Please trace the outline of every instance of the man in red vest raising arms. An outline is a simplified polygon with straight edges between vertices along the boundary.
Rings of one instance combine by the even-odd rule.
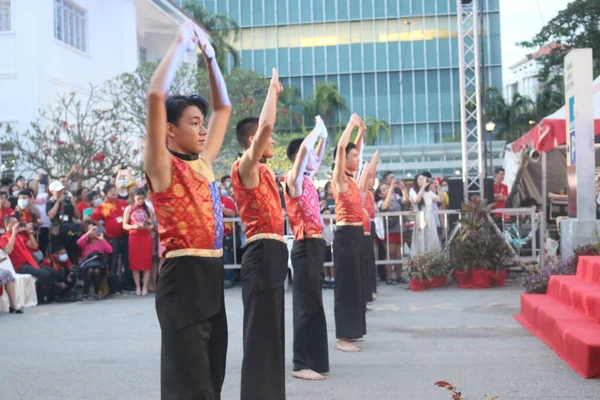
[[[322,236],[323,226],[319,204],[319,195],[311,179],[317,171],[323,158],[326,145],[327,131],[321,118],[317,116],[315,129],[304,139],[296,139],[291,141],[287,149],[287,157],[293,162],[293,166],[286,176],[285,195],[286,209],[295,239],[291,255],[292,264],[294,269],[293,299],[294,349],[293,361],[294,367],[293,376],[300,379],[313,380],[324,380],[323,374],[329,372],[327,332],[326,320],[322,300],[321,273],[326,255],[326,243]],[[320,138],[316,151],[315,145],[318,138]]]
[[[271,136],[276,118],[278,97],[284,89],[278,79],[277,72],[274,68],[267,96],[260,117],[243,119],[236,125],[236,137],[244,151],[239,160],[234,163],[231,173],[231,179],[242,223],[246,226],[247,243],[241,265],[242,295],[244,311],[243,324],[243,355],[241,385],[241,400],[285,400],[284,284],[287,275],[288,255],[287,247],[283,237],[284,221],[278,183],[272,170],[264,162],[274,156],[274,141]]]
[[[214,51],[204,34],[190,21],[186,21],[152,77],[148,93],[148,110],[147,123],[148,139],[145,157],[147,179],[158,221],[161,243],[166,249],[163,256],[166,260],[162,268],[156,292],[156,309],[162,332],[161,371],[161,396],[162,400],[191,399],[219,400],[225,372],[228,331],[224,304],[222,248],[223,238],[223,220],[221,200],[212,167],[222,145],[231,111],[231,106],[223,77],[214,56]],[[202,50],[210,82],[212,114],[205,128],[209,102],[199,95],[166,96],[177,69],[186,51],[195,51],[199,43]]]
[[[338,340],[337,349],[346,352],[357,352],[361,350],[353,343],[361,341],[366,332],[366,301],[363,286],[363,276],[361,270],[361,252],[364,247],[363,214],[363,206],[360,192],[355,176],[359,168],[359,152],[355,143],[350,143],[350,137],[354,128],[360,128],[357,142],[360,145],[365,126],[357,114],[353,114],[338,143],[334,153],[335,163],[332,178],[335,200],[336,222],[336,230],[333,245],[334,264],[336,268],[336,282],[334,294],[334,310],[336,325],[336,336]]]

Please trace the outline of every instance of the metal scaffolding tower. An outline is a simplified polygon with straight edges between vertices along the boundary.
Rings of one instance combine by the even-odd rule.
[[[485,158],[483,134],[481,125],[482,117],[481,99],[480,40],[480,34],[478,26],[478,0],[457,0],[459,39],[460,102],[462,147],[463,183],[464,197],[466,201],[474,194],[484,199]]]

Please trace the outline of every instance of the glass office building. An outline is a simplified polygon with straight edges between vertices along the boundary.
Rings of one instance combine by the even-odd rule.
[[[242,67],[268,76],[272,67],[277,66],[283,83],[298,88],[303,98],[308,98],[319,81],[335,82],[346,101],[349,112],[358,112],[361,116],[385,120],[390,124],[392,133],[390,139],[380,137],[379,144],[416,145],[438,143],[451,139],[460,131],[458,29],[455,0],[197,0],[212,12],[228,14],[240,24],[241,34],[237,44],[241,53]],[[500,21],[499,0],[480,0],[483,11],[483,48],[485,68],[485,86],[502,87]]]

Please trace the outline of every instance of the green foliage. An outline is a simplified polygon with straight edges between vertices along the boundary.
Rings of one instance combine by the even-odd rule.
[[[600,25],[597,20],[600,13],[600,0],[573,0],[555,17],[546,24],[531,40],[519,43],[523,47],[536,50],[555,41],[558,45],[547,55],[543,56],[538,59],[542,66],[539,76],[540,81],[546,82],[550,79],[562,80],[564,64],[564,55],[573,48],[589,48],[593,49],[594,77],[600,75]]]
[[[458,223],[460,227],[458,233],[448,247],[450,265],[453,269],[466,272],[482,268],[490,270],[499,270],[506,266],[511,257],[511,249],[502,236],[497,233],[493,226],[494,222],[489,217],[494,205],[481,200],[478,196],[474,196],[470,201],[464,202],[461,206],[461,218]]]
[[[315,90],[306,101],[302,102],[302,110],[306,121],[310,121],[311,127],[313,119],[319,114],[329,130],[339,123],[339,113],[348,110],[344,99],[341,95],[336,85],[330,82],[319,82],[316,86]]]
[[[184,0],[183,7],[188,14],[199,24],[209,31],[215,52],[215,57],[222,71],[225,71],[227,66],[227,58],[230,54],[234,63],[233,67],[236,68],[240,65],[240,56],[238,51],[233,44],[237,41],[240,30],[240,28],[236,21],[226,14],[214,14],[202,6],[198,0]],[[199,62],[199,67],[203,61],[200,57]]]
[[[138,151],[136,142],[131,140],[128,127],[114,109],[108,108],[96,94],[96,87],[91,87],[89,95],[84,97],[71,92],[59,98],[56,105],[40,112],[39,116],[26,131],[16,130],[9,125],[4,127],[3,137],[7,138],[14,147],[19,162],[28,169],[36,171],[42,170],[49,174],[51,179],[55,179],[69,171],[72,166],[79,164],[83,170],[82,179],[94,185],[99,182],[106,181],[112,175],[114,166],[123,163],[131,165],[135,161]]]
[[[448,266],[448,262],[440,250],[435,250],[418,254],[408,262],[408,274],[411,280],[430,280],[435,277],[444,277],[449,273]]]

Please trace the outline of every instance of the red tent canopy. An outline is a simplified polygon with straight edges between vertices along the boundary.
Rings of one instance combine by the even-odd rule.
[[[551,115],[545,118],[532,129],[515,141],[511,145],[514,152],[518,152],[524,149],[530,145],[536,150],[540,152],[547,152],[558,146],[566,143],[566,110],[564,106]],[[594,94],[594,135],[600,134],[600,76],[594,82],[594,86],[593,90]]]

